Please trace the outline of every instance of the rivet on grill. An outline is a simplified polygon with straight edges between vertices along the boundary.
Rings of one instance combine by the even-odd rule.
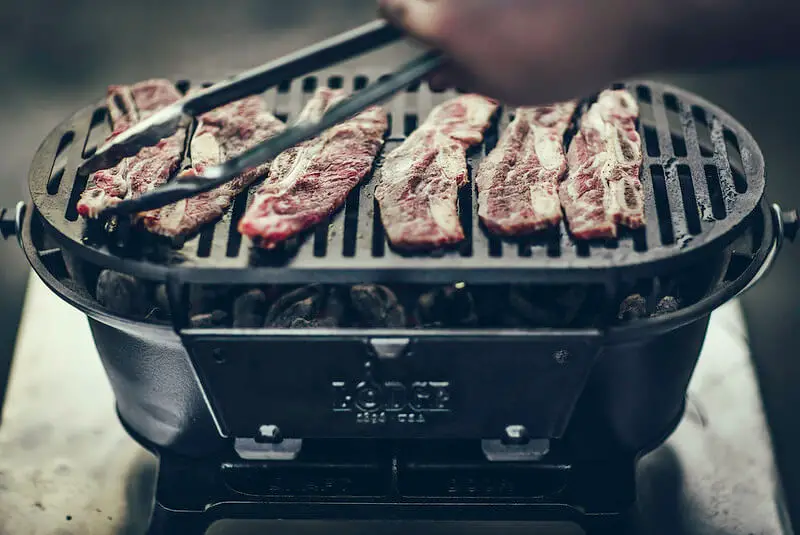
[[[510,445],[523,445],[528,443],[530,439],[528,431],[523,425],[510,425],[505,428],[503,440],[504,443]]]
[[[567,363],[570,359],[570,355],[569,351],[565,350],[558,350],[553,354],[553,358],[557,363],[562,365]]]
[[[797,210],[792,210],[788,211],[784,211],[782,215],[784,236],[791,241],[794,242],[795,239],[800,228],[800,220]]]
[[[217,364],[223,364],[227,361],[226,360],[224,353],[220,348],[214,348],[212,351],[212,357]]]
[[[261,425],[258,430],[258,434],[255,440],[257,443],[266,444],[279,444],[283,439],[280,428],[274,425]]]

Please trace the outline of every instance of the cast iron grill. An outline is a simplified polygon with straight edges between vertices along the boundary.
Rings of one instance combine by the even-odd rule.
[[[619,277],[653,276],[669,268],[684,266],[711,247],[723,248],[735,239],[763,197],[764,165],[760,150],[745,129],[723,111],[697,97],[676,88],[650,82],[633,82],[624,85],[635,95],[641,107],[640,131],[645,146],[642,179],[646,200],[647,228],[637,231],[622,230],[619,240],[584,242],[572,241],[563,222],[560,228],[520,240],[504,240],[493,236],[480,225],[474,181],[459,194],[459,212],[467,239],[454,249],[410,256],[394,251],[386,240],[374,194],[382,156],[373,174],[349,196],[345,207],[324,224],[273,252],[254,250],[235,229],[256,186],[237,197],[231,210],[218,223],[204,227],[198,234],[180,245],[139,232],[126,232],[124,226],[111,233],[97,223],[84,221],[76,212],[76,202],[87,181],[75,171],[111,131],[103,105],[87,107],[62,124],[45,140],[33,163],[30,180],[33,202],[62,245],[95,264],[152,280],[166,280],[168,273],[177,273],[184,282],[206,283],[221,282],[329,283],[394,282],[444,283],[460,280],[476,283],[529,282],[599,282]],[[333,72],[326,72],[285,83],[263,95],[279,118],[292,122],[319,84],[356,90],[363,88],[374,75],[347,76]],[[393,150],[424,120],[432,108],[455,93],[434,93],[423,85],[415,85],[389,103],[390,123],[384,155]],[[502,109],[486,136],[486,142],[468,154],[470,172],[474,172],[513,117],[513,110]],[[190,83],[180,81],[177,88],[186,92]]]

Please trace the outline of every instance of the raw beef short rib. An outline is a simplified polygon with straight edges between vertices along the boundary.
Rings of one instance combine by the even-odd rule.
[[[478,95],[461,95],[436,107],[422,125],[409,136],[402,145],[388,155],[380,171],[380,178],[375,194],[380,207],[381,219],[389,240],[395,247],[408,250],[433,249],[455,244],[465,239],[458,215],[458,190],[469,182],[466,154],[468,148],[482,142],[487,129],[498,106],[497,102]]]
[[[125,159],[112,168],[98,171],[91,175],[87,187],[78,201],[77,210],[83,217],[96,218],[105,210],[124,199],[137,197],[167,182],[179,167],[184,149],[186,133],[183,129],[162,140],[157,145],[143,148],[137,155]],[[138,122],[146,119],[156,112],[180,100],[181,95],[170,81],[164,80],[148,80],[129,86],[109,86],[107,102],[113,130],[110,140]]]
[[[576,108],[576,103],[570,102],[557,105],[518,109],[514,118],[496,147],[483,162],[477,174],[479,216],[484,225],[493,233],[505,236],[514,236],[528,234],[559,224],[562,218],[561,205],[558,194],[558,187],[566,173],[567,165],[563,139]]]
[[[644,199],[640,177],[642,162],[642,143],[636,127],[636,122],[639,112],[637,103],[626,90],[608,90],[600,94],[597,101],[581,119],[579,131],[571,143],[568,153],[568,176],[561,184],[559,193],[572,235],[577,239],[615,238],[617,234],[617,224],[621,224],[634,229],[644,225]]]
[[[268,180],[258,189],[250,206],[239,224],[239,231],[252,239],[257,246],[268,249],[326,220],[344,204],[349,194],[371,171],[374,161],[382,147],[388,126],[388,115],[382,107],[373,106],[355,117],[328,130],[318,137],[290,149],[278,156],[272,164]],[[301,113],[299,121],[316,121],[331,107],[346,98],[348,92],[320,87]]]
[[[205,168],[217,165],[237,156],[286,129],[285,124],[274,116],[267,108],[266,102],[259,96],[251,96],[215,109],[200,116],[197,128],[190,142],[191,168],[181,173],[177,178],[202,175]],[[212,190],[147,213],[139,214],[145,226],[150,232],[171,237],[192,234],[204,225],[220,218],[228,209],[236,196],[257,180],[266,176],[269,172],[270,162],[266,162],[244,172],[228,182]]]

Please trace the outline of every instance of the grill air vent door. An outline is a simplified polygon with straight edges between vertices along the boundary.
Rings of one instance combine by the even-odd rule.
[[[600,351],[602,336],[596,331],[498,333],[473,331],[463,334],[443,331],[405,332],[332,331],[328,332],[245,330],[195,330],[181,333],[223,436],[255,440],[263,426],[277,426],[283,438],[430,438],[501,439],[508,426],[523,426],[531,438],[558,438],[563,433],[593,363]]]

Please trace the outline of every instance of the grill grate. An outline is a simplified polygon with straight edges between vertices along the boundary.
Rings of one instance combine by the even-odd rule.
[[[587,243],[572,241],[564,226],[534,237],[512,241],[492,237],[479,223],[474,180],[460,192],[458,209],[468,239],[452,250],[409,256],[394,251],[386,241],[374,197],[375,175],[351,194],[344,208],[329,222],[273,252],[254,251],[235,229],[257,185],[239,196],[222,220],[180,245],[140,233],[129,233],[120,246],[120,232],[110,234],[79,218],[74,206],[87,180],[75,175],[79,165],[110,132],[105,108],[90,106],[63,123],[46,139],[35,158],[30,175],[31,192],[35,206],[64,245],[91,262],[148,279],[165,280],[169,272],[179,273],[186,282],[208,283],[229,281],[252,283],[267,281],[284,283],[323,282],[357,283],[366,281],[444,283],[460,280],[484,283],[519,281],[578,282],[620,275],[647,276],[690,261],[713,245],[723,247],[732,241],[760,201],[764,190],[763,156],[749,134],[727,114],[699,98],[681,90],[649,82],[632,82],[626,86],[638,99],[641,109],[640,131],[645,145],[642,178],[646,200],[647,228],[637,231],[622,230],[619,240]],[[263,95],[277,116],[292,122],[319,84],[356,90],[377,77],[375,73],[350,76],[335,72],[326,72],[282,84]],[[389,102],[390,126],[383,155],[395,149],[425,118],[432,108],[455,93],[434,93],[423,85],[415,85]],[[509,109],[503,109],[487,134],[486,143],[468,154],[471,174],[513,117]],[[182,81],[177,87],[187,91],[189,84]],[[377,161],[375,174],[379,174],[382,156]]]

